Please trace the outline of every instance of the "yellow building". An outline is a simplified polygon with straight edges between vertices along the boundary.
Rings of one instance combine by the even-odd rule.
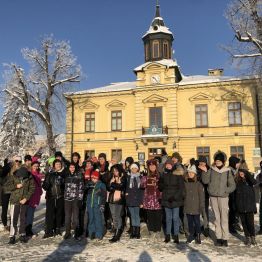
[[[136,76],[136,81],[111,84],[107,86],[84,91],[66,94],[67,102],[67,119],[66,152],[68,158],[73,151],[79,152],[84,159],[85,154],[92,155],[97,155],[102,152],[106,153],[109,159],[115,158],[119,160],[131,156],[138,160],[147,159],[160,154],[163,147],[168,152],[180,151],[185,163],[191,158],[205,155],[210,159],[218,149],[225,151],[228,156],[235,155],[245,158],[251,170],[256,166],[255,160],[260,159],[258,134],[260,130],[257,117],[257,104],[255,100],[259,101],[256,91],[257,82],[255,78],[239,78],[223,76],[223,69],[210,70],[206,76],[183,76],[176,61],[172,59],[172,49],[173,35],[165,25],[160,13],[159,6],[157,6],[155,17],[149,29],[143,37],[145,52],[145,63],[134,69]]]

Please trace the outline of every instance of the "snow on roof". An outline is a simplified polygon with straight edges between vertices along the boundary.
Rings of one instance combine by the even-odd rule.
[[[136,82],[120,82],[116,83],[112,83],[109,85],[102,87],[90,89],[87,90],[70,93],[66,93],[65,95],[78,95],[85,94],[102,93],[107,92],[122,91],[126,91],[131,90],[136,88]]]
[[[143,38],[149,34],[162,33],[170,34],[173,35],[171,31],[170,31],[168,27],[159,25],[157,26],[150,26],[149,30],[146,33],[142,38]]]
[[[143,68],[150,64],[155,63],[157,63],[163,65],[167,67],[173,67],[178,66],[177,62],[175,60],[171,59],[164,59],[159,61],[149,62],[145,63],[134,69],[134,71],[139,71],[143,70]]]
[[[208,76],[202,75],[188,76],[184,76],[183,74],[182,79],[183,80],[178,83],[180,86],[196,84],[211,83],[219,82],[232,81],[243,80],[254,79],[257,77],[255,76],[244,76],[240,77],[226,76]]]

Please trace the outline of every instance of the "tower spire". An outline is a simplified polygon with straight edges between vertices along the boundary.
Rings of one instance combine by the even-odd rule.
[[[156,3],[156,12],[155,17],[160,17],[160,9],[159,0],[157,0]]]

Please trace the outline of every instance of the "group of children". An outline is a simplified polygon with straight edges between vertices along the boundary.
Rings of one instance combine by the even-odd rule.
[[[183,166],[180,154],[176,152],[169,158],[164,151],[162,158],[147,160],[145,170],[140,170],[140,166],[132,157],[128,157],[124,163],[109,163],[104,152],[97,157],[87,158],[82,164],[78,152],[73,153],[71,162],[66,161],[61,152],[56,152],[54,161],[41,184],[38,161],[32,161],[31,156],[26,156],[23,166],[20,157],[16,157],[9,170],[1,175],[2,195],[2,222],[7,230],[7,202],[11,203],[10,213],[11,217],[9,244],[16,243],[17,226],[19,216],[20,220],[19,234],[21,242],[27,242],[33,234],[32,229],[35,209],[39,204],[43,189],[46,193],[45,239],[57,235],[62,235],[62,228],[65,227],[64,240],[73,237],[78,240],[85,236],[94,239],[102,240],[107,230],[112,230],[112,237],[109,241],[113,243],[119,241],[129,218],[130,226],[128,232],[131,239],[141,239],[140,228],[141,217],[146,222],[149,233],[153,239],[160,239],[162,229],[165,235],[164,242],[169,243],[173,237],[174,243],[179,244],[179,233],[184,232],[187,237],[187,243],[201,244],[201,216],[203,221],[203,234],[207,237],[209,233],[209,202],[214,213],[216,238],[215,245],[228,247],[229,232],[239,229],[239,217],[244,231],[246,245],[256,245],[254,219],[256,204],[254,186],[257,182],[254,177],[247,169],[245,162],[235,157],[229,157],[229,167],[224,166],[227,160],[225,153],[218,151],[214,156],[214,163],[210,168],[204,156],[197,160],[192,159],[187,167]]]

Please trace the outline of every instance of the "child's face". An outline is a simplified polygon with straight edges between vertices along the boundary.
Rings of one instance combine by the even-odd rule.
[[[156,170],[156,166],[151,164],[149,167],[149,169],[151,172],[155,172]]]
[[[113,173],[114,175],[114,177],[119,177],[119,173],[117,169],[114,169]]]
[[[134,167],[131,169],[132,174],[133,173],[134,174],[138,173],[138,169]]]
[[[92,177],[92,181],[93,183],[97,183],[98,181],[99,180],[95,177]]]
[[[56,162],[58,163],[55,163],[55,170],[57,171],[61,170],[62,166],[60,162]]]
[[[71,165],[70,165],[69,169],[72,174],[75,172],[75,166]]]
[[[86,164],[86,168],[85,169],[87,170],[91,168],[92,166],[90,162],[87,162]]]
[[[246,177],[244,176],[246,175],[242,172],[239,172],[239,176],[242,178]]]
[[[170,164],[166,164],[166,167],[165,165],[166,169],[171,170],[172,169],[172,165]]]
[[[196,174],[192,172],[188,172],[188,174],[189,178],[194,179],[195,175]]]
[[[223,162],[219,160],[216,160],[215,163],[216,166],[219,167],[223,166]]]
[[[37,171],[39,169],[39,165],[38,164],[34,164],[32,167],[32,171]]]

